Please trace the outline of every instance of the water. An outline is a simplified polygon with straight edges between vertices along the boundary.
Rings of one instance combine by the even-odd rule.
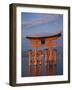
[[[21,70],[21,75],[22,77],[26,77],[39,76],[48,76],[59,75],[63,75],[63,51],[62,47],[55,48],[57,49],[57,58],[56,65],[54,65],[54,62],[51,66],[49,63],[45,66],[44,61],[44,55],[42,58],[42,65],[36,64],[38,65],[33,65],[33,64],[29,66],[28,63],[28,57],[27,52],[24,52],[24,54],[22,54],[22,60],[21,65],[22,63],[21,67],[22,65]]]

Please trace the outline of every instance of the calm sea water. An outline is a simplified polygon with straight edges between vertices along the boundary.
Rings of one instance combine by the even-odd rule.
[[[39,76],[46,76],[51,75],[49,76],[54,75],[63,75],[63,48],[61,47],[56,48],[57,50],[57,62],[56,63],[58,64],[54,65],[55,64],[50,65],[48,62],[47,66],[45,66],[44,61],[44,55],[42,58],[42,65],[39,65],[39,64],[35,66],[32,64],[30,67],[28,64],[28,58],[27,51],[23,51],[22,54],[22,60],[21,65],[22,63],[21,67],[22,65],[21,70],[21,75],[22,77],[26,77]]]

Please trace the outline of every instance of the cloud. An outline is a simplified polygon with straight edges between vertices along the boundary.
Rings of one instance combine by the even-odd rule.
[[[26,28],[34,27],[35,26],[44,24],[55,21],[57,18],[58,20],[58,16],[60,15],[46,15],[39,18],[35,18],[33,21],[33,19],[29,21],[24,21],[22,22],[22,26],[24,26]]]

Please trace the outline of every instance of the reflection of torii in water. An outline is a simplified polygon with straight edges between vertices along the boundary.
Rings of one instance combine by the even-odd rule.
[[[55,46],[61,44],[60,42],[51,42],[52,40],[56,40],[63,35],[60,33],[58,33],[50,36],[27,36],[26,38],[30,40],[31,41],[31,45],[34,49],[34,65],[37,65],[37,47],[44,46]],[[50,51],[52,54],[52,49],[50,47]],[[49,58],[52,58],[52,55],[50,54],[51,57]],[[45,42],[49,41],[48,42],[48,43]],[[55,62],[56,64],[56,61]]]

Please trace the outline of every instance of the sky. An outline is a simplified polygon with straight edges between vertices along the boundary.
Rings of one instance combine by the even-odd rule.
[[[41,36],[45,35],[49,35],[55,33],[63,32],[63,15],[61,14],[50,14],[46,13],[48,14],[44,13],[31,13],[27,12],[29,13],[25,12],[22,12],[21,15],[21,22],[22,36],[23,40],[25,39],[27,38],[25,37],[30,36],[40,36],[41,34]],[[27,41],[26,39],[25,41],[22,42],[24,43],[22,44],[27,43]]]
[[[30,35],[34,35],[44,33],[51,33],[62,32],[63,26],[63,15],[59,14],[50,14],[36,13],[28,13],[22,12],[21,16],[22,15],[21,19],[22,21],[21,20],[22,24],[21,22],[22,26],[22,33],[25,35],[23,36]]]

